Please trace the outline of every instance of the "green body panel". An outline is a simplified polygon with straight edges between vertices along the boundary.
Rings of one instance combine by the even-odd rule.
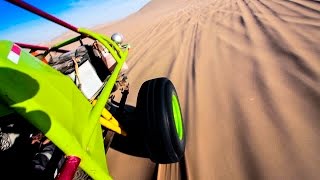
[[[7,58],[13,43],[9,41],[0,41],[0,115],[3,115],[13,110],[17,112],[32,124],[39,129],[63,151],[67,155],[74,155],[81,158],[81,162],[80,167],[86,171],[93,179],[111,179],[107,167],[106,159],[104,150],[101,126],[98,119],[106,101],[110,93],[108,87],[113,86],[114,82],[108,83],[103,93],[103,101],[99,98],[98,102],[101,101],[99,107],[92,108],[92,106],[83,94],[74,84],[70,78],[55,70],[23,50],[21,52],[19,60],[17,64],[11,61]],[[121,62],[117,67],[115,71],[120,71]],[[112,76],[112,82],[116,78],[117,74]],[[99,111],[94,113],[91,111]]]
[[[6,115],[8,115],[14,112],[14,110],[7,107],[4,103],[0,101],[0,117],[2,117]]]

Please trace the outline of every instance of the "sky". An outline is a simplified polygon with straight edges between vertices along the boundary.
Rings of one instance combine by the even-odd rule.
[[[137,11],[151,0],[62,0],[23,0],[26,2],[77,27],[82,27],[89,28],[104,23],[106,23],[121,19]],[[0,40],[4,39],[16,42],[37,44],[43,42],[48,42],[60,35],[69,30],[25,10],[12,4],[2,0],[0,0]]]

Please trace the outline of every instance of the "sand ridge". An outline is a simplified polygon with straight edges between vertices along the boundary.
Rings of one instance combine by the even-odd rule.
[[[148,160],[127,156],[112,150],[108,154],[110,172],[115,179],[152,179],[156,171],[158,179],[319,179],[320,175],[319,167],[320,161],[318,154],[320,147],[320,126],[318,122],[320,115],[320,5],[319,1],[288,0],[198,0],[166,1],[154,0],[137,13],[118,23],[98,29],[100,32],[117,31],[123,32],[133,47],[130,53],[128,63],[130,67],[129,76],[131,83],[129,103],[134,106],[139,88],[144,81],[161,76],[169,77],[176,86],[182,106],[187,132],[187,145],[185,159],[181,164],[163,165],[157,166]]]
[[[112,150],[108,151],[108,163],[111,175],[117,180],[124,179],[203,179],[238,179],[320,179],[320,158],[318,154],[320,148],[320,126],[318,121],[320,114],[320,2],[315,0],[170,0],[153,0],[138,12],[118,22],[96,28],[96,30],[109,35],[113,32],[122,32],[132,47],[128,58],[130,89],[128,104],[135,106],[137,94],[142,83],[146,80],[162,76],[170,78],[174,83],[178,92],[187,131],[187,144],[185,157],[180,164],[164,165],[156,165],[149,160],[130,156]]]

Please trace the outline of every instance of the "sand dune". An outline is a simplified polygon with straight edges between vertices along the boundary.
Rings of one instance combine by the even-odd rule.
[[[320,149],[320,42],[320,2],[308,0],[170,0],[153,0],[139,12],[109,26],[99,27],[97,31],[107,33],[118,31],[122,32],[133,47],[130,53],[128,63],[130,67],[129,75],[131,86],[128,104],[135,105],[138,89],[145,80],[161,76],[169,77],[176,86],[180,99],[187,131],[187,144],[185,158],[181,164],[163,165],[157,166],[148,160],[125,155],[113,150],[109,151],[109,169],[114,179],[151,179],[155,177],[159,179],[238,179],[320,179],[320,158],[318,154]]]

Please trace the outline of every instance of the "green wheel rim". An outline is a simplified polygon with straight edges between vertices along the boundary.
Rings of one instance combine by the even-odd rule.
[[[179,139],[182,140],[183,136],[183,131],[182,118],[180,108],[179,102],[177,97],[174,93],[172,96],[172,104],[174,119],[176,129]]]

